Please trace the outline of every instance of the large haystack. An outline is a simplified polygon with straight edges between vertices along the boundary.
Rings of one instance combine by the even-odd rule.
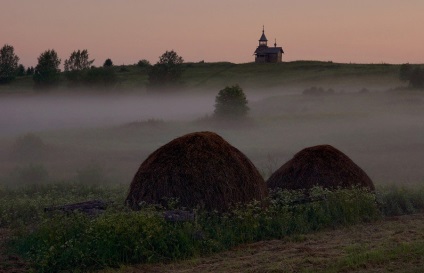
[[[254,200],[261,200],[267,196],[267,190],[266,183],[250,160],[236,148],[232,146],[217,134],[210,132],[198,132],[185,135],[174,140],[163,146],[150,155],[140,166],[131,184],[126,203],[133,209],[139,209],[140,202],[156,204],[163,204],[166,198],[178,198],[180,206],[191,208],[199,206],[208,210],[226,211],[233,203],[244,203]]]
[[[306,148],[295,154],[293,158],[282,166],[276,171],[271,176],[267,181],[268,187],[272,189],[279,188],[291,190],[309,189],[315,186],[332,189],[339,188],[349,188],[356,186],[367,188],[372,191],[375,189],[373,183],[366,173],[348,157],[344,153],[329,145],[321,145],[307,148]]]

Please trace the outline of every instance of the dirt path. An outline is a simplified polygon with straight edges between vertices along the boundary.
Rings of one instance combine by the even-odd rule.
[[[383,221],[353,226],[335,230],[328,230],[306,235],[299,236],[289,241],[278,240],[266,241],[240,246],[230,251],[220,253],[207,257],[194,259],[170,264],[140,265],[99,271],[103,273],[117,272],[170,273],[197,272],[201,273],[234,272],[339,272],[424,272],[424,213],[405,216],[393,217]]]

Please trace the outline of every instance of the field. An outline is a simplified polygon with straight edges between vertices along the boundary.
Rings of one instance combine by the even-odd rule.
[[[113,219],[126,212],[123,201],[130,182],[141,162],[151,153],[174,138],[191,132],[207,130],[216,132],[250,158],[265,178],[303,148],[320,144],[330,144],[342,151],[367,172],[385,201],[379,211],[365,203],[357,202],[368,208],[366,213],[343,213],[330,221],[317,211],[293,224],[298,230],[278,235],[254,229],[245,232],[252,237],[246,238],[227,231],[233,242],[212,241],[201,247],[195,242],[180,252],[170,251],[165,258],[151,254],[146,261],[159,263],[153,265],[127,266],[141,261],[121,257],[114,260],[103,257],[94,265],[81,258],[82,270],[122,266],[117,272],[260,272],[381,272],[388,270],[403,272],[417,272],[422,264],[423,246],[424,170],[421,165],[424,160],[424,92],[406,89],[406,84],[398,80],[398,65],[378,64],[371,65],[300,61],[288,63],[266,65],[219,63],[188,63],[184,72],[185,91],[158,95],[145,93],[146,71],[136,66],[116,67],[120,81],[115,90],[70,90],[66,86],[44,93],[33,92],[31,78],[20,78],[10,86],[0,86],[0,195],[2,253],[0,263],[23,269],[31,262],[37,261],[41,272],[47,268],[67,268],[66,259],[52,250],[51,257],[22,250],[29,245],[39,245],[41,254],[44,247],[32,236],[56,234],[58,241],[49,241],[52,245],[71,236],[65,226],[58,226],[59,235],[48,228],[62,222],[49,218],[43,211],[44,207],[95,199],[114,201],[111,211],[94,223],[84,218],[69,219],[70,225],[89,237],[86,227],[103,230],[106,235]],[[212,117],[215,96],[221,88],[238,83],[243,88],[249,101],[249,118],[243,122],[217,122]],[[18,255],[5,245],[9,238],[18,239],[22,251]],[[163,240],[184,239],[191,226],[187,226]],[[308,94],[305,90],[315,86],[329,92]],[[131,221],[145,221],[129,213]],[[321,204],[323,212],[330,213],[325,202]],[[62,265],[50,264],[52,260],[63,261]],[[159,226],[167,230],[169,226],[160,222]],[[310,219],[320,219],[314,226]],[[176,263],[168,262],[182,259],[188,260]],[[233,227],[247,223],[238,221]],[[333,220],[346,219],[335,224]],[[409,216],[392,216],[417,213]],[[99,242],[106,243],[100,235]],[[7,273],[6,266],[0,269]],[[304,207],[303,212],[312,208]],[[123,221],[124,228],[129,222]],[[112,269],[103,272],[116,272]]]
[[[392,217],[382,221],[346,227],[335,230],[328,230],[282,240],[262,241],[257,243],[241,245],[231,250],[203,258],[199,258],[171,264],[127,266],[117,269],[102,270],[101,273],[133,272],[156,273],[162,272],[167,273],[197,272],[202,273],[223,272],[261,272],[265,273],[290,272],[408,272],[421,272],[424,261],[424,214],[419,214]]]

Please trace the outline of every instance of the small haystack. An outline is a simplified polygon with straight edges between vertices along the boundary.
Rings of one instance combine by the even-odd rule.
[[[138,209],[141,202],[152,204],[166,204],[166,198],[177,198],[181,206],[191,208],[200,207],[209,210],[226,211],[232,204],[244,203],[254,200],[263,200],[267,195],[267,188],[265,182],[256,168],[246,156],[218,135],[212,132],[198,132],[185,135],[174,140],[163,146],[150,155],[140,166],[130,186],[129,193],[125,202],[133,209]]]
[[[306,148],[295,154],[293,158],[286,163],[271,175],[267,182],[269,188],[273,189],[278,188],[292,190],[309,189],[315,186],[332,189],[339,188],[349,188],[355,186],[367,188],[373,192],[375,189],[373,183],[366,173],[348,157],[344,153],[329,145],[321,145],[307,148]]]

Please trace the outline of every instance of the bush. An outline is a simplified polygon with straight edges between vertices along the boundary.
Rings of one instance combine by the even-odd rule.
[[[19,160],[32,161],[38,161],[45,158],[48,150],[47,146],[42,139],[38,136],[32,133],[28,133],[16,139],[14,144],[12,148],[12,156]]]
[[[111,88],[115,86],[117,84],[118,80],[115,70],[111,67],[102,67],[100,68],[92,68],[85,71],[83,78],[83,83],[90,87],[98,87]]]
[[[242,89],[238,84],[233,86],[228,86],[221,90],[219,92],[215,99],[215,109],[214,113],[215,117],[222,118],[241,118],[246,117],[250,107],[247,106],[248,102],[244,93]]]
[[[112,67],[113,65],[113,63],[111,59],[109,58],[107,59],[106,59],[103,65],[103,67]]]

